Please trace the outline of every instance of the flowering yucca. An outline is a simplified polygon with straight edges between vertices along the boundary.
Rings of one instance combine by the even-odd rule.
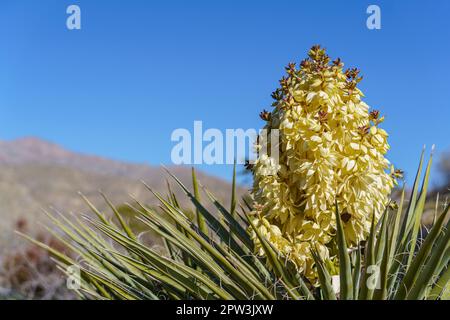
[[[137,231],[105,195],[105,200],[115,218],[96,208],[87,198],[83,198],[95,216],[89,215],[67,217],[59,212],[47,213],[52,223],[60,232],[49,230],[72,254],[59,251],[26,235],[21,235],[49,251],[55,259],[58,267],[71,279],[73,266],[78,266],[80,273],[80,287],[74,291],[83,299],[168,299],[181,300],[204,299],[284,299],[401,300],[448,299],[450,228],[448,217],[450,204],[446,204],[441,214],[435,216],[427,234],[423,235],[421,223],[425,207],[432,157],[428,161],[422,183],[419,182],[424,162],[423,151],[409,200],[405,199],[405,187],[402,191],[397,211],[390,206],[385,210],[390,192],[401,172],[392,170],[384,157],[388,149],[386,132],[378,126],[384,119],[360,100],[362,93],[355,87],[361,79],[356,68],[343,72],[340,59],[330,63],[323,49],[315,45],[298,71],[292,63],[288,68],[288,76],[281,81],[281,88],[274,93],[275,111],[260,113],[270,137],[261,136],[257,148],[267,147],[271,154],[261,154],[256,163],[246,166],[254,171],[254,207],[243,198],[243,206],[236,199],[236,171],[234,167],[230,209],[205,188],[201,194],[194,169],[192,173],[192,190],[169,172],[172,180],[183,192],[195,209],[196,222],[192,221],[192,211],[183,209],[169,184],[166,197],[146,186],[160,202],[159,209],[146,206],[135,199],[127,205],[140,227]],[[147,230],[159,235],[166,248],[151,246],[138,235]],[[339,291],[333,284],[334,276],[339,273]],[[372,219],[383,221],[376,229]],[[367,238],[357,249],[347,250]],[[379,273],[369,272],[373,266],[379,267]],[[215,206],[213,211],[207,209],[206,204]],[[404,201],[409,207],[403,210]]]
[[[320,46],[313,46],[309,52],[309,58],[301,62],[300,69],[292,63],[287,66],[287,76],[280,80],[281,87],[272,94],[274,110],[270,113],[264,110],[260,116],[267,122],[265,129],[270,133],[274,129],[278,129],[279,141],[279,161],[262,154],[256,161],[253,168],[254,180],[253,193],[255,204],[253,223],[281,253],[294,263],[309,279],[314,280],[313,260],[310,250],[312,244],[325,261],[334,262],[333,242],[336,226],[334,212],[337,201],[348,245],[353,246],[365,239],[369,231],[373,215],[378,220],[389,201],[389,196],[400,171],[385,172],[391,166],[385,156],[389,148],[386,131],[378,126],[384,120],[376,110],[369,111],[369,106],[361,100],[363,94],[356,86],[362,80],[357,69],[343,70],[343,63],[338,59],[332,62]],[[253,237],[260,255],[264,253],[254,232]]]

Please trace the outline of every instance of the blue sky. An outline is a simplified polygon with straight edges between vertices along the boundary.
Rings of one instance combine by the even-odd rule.
[[[270,93],[275,89],[287,63],[302,60],[310,46],[317,43],[325,46],[332,57],[340,56],[347,66],[359,66],[364,77],[361,87],[366,95],[366,102],[383,113],[386,118],[384,126],[390,134],[391,151],[388,156],[394,164],[405,169],[409,178],[414,175],[422,145],[436,144],[438,152],[449,148],[450,90],[450,1],[261,1],[129,1],[1,0],[0,8],[0,140],[32,135],[50,140],[72,150],[96,154],[116,159],[154,164],[170,163],[170,153],[174,143],[170,141],[171,132],[177,128],[192,129],[194,120],[202,120],[205,128],[259,128],[262,124],[257,114],[264,108],[270,109]],[[79,5],[82,12],[82,29],[71,31],[66,28],[66,8],[73,3]],[[381,9],[382,30],[367,30],[366,25],[368,4],[378,4]],[[199,167],[211,173],[225,178],[229,177],[230,167],[223,165]]]

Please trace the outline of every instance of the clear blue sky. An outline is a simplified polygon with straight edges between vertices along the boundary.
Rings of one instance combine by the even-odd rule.
[[[176,128],[192,128],[193,120],[202,120],[207,128],[259,128],[262,124],[258,116],[259,111],[270,106],[270,93],[275,89],[287,63],[303,59],[310,46],[317,43],[326,47],[331,55],[341,57],[347,66],[358,66],[365,77],[362,86],[368,104],[382,111],[386,118],[385,127],[390,134],[391,149],[389,157],[396,165],[405,169],[409,177],[413,176],[422,146],[436,144],[438,152],[449,148],[450,92],[450,0],[421,1],[193,1],[131,1],[1,0],[0,8],[0,140],[32,135],[50,140],[70,149],[118,159],[155,164],[170,162],[171,141],[170,134]],[[69,31],[66,27],[66,8],[71,4],[80,5],[82,12],[82,31]],[[380,5],[382,12],[382,30],[366,29],[366,9],[370,3]],[[225,166],[201,166],[203,170],[224,177],[229,177],[230,168]]]

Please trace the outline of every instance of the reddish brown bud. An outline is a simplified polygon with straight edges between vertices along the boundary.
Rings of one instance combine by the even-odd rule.
[[[267,111],[264,109],[259,115],[261,119],[265,121],[269,121],[271,116],[271,113]]]
[[[380,112],[378,110],[374,110],[370,112],[369,117],[370,120],[376,120],[379,118]]]
[[[346,212],[341,215],[341,220],[345,223],[347,223],[351,218],[352,217],[351,214],[350,214]]]
[[[358,127],[358,129],[361,135],[363,136],[368,134],[369,132],[369,128],[370,130],[369,126],[362,126]]]

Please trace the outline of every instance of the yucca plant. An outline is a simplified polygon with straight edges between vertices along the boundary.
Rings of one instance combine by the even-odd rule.
[[[236,174],[234,169],[231,204],[223,204],[205,187],[200,188],[193,169],[190,189],[168,171],[168,175],[192,202],[196,215],[182,207],[169,186],[166,197],[149,189],[160,202],[159,208],[149,207],[134,199],[129,205],[141,227],[159,235],[165,245],[164,249],[146,244],[105,195],[105,200],[113,214],[101,213],[87,198],[82,197],[95,215],[69,218],[61,214],[46,213],[60,232],[47,229],[72,251],[73,255],[66,255],[24,235],[28,239],[46,249],[54,256],[57,266],[71,278],[74,265],[79,269],[80,286],[75,289],[81,298],[98,299],[340,299],[443,299],[448,297],[450,232],[447,216],[449,205],[436,213],[431,226],[421,224],[426,199],[432,158],[428,161],[423,179],[424,150],[408,202],[404,186],[397,204],[388,197],[401,172],[390,168],[384,156],[388,149],[387,133],[378,126],[383,120],[377,111],[369,112],[366,104],[361,101],[362,93],[355,87],[361,79],[356,69],[342,70],[343,63],[338,59],[332,62],[321,47],[314,46],[298,71],[291,63],[287,68],[288,77],[282,79],[280,89],[274,92],[274,111],[261,113],[269,132],[280,130],[279,162],[275,163],[270,155],[260,155],[252,169],[255,181],[252,193],[252,202],[236,199]]]
[[[193,192],[171,175],[176,183],[190,199],[196,209],[196,221],[192,221],[184,214],[172,192],[165,198],[157,193],[153,193],[160,201],[160,210],[152,209],[135,200],[129,206],[138,214],[137,219],[161,236],[166,245],[164,250],[144,244],[123,219],[109,200],[105,199],[119,223],[114,223],[112,218],[100,212],[84,197],[96,217],[84,215],[81,219],[74,217],[70,219],[61,214],[47,214],[63,234],[47,229],[79,257],[75,260],[23,234],[22,235],[50,252],[61,271],[67,273],[68,267],[78,266],[81,278],[80,288],[76,290],[80,297],[88,299],[305,299],[439,299],[448,297],[448,284],[450,273],[448,268],[450,235],[448,231],[449,223],[445,223],[449,205],[434,219],[425,237],[421,224],[431,164],[430,160],[419,192],[419,182],[423,159],[423,154],[405,214],[401,214],[406,202],[404,189],[397,209],[387,208],[377,226],[372,220],[369,238],[355,250],[348,250],[339,211],[335,212],[337,219],[337,234],[339,257],[339,280],[333,280],[328,268],[317,253],[313,253],[320,282],[313,286],[307,278],[297,272],[295,266],[280,253],[250,222],[248,214],[252,209],[248,203],[238,204],[233,200],[228,208],[222,204],[205,188],[205,194],[218,210],[213,212],[207,210],[201,201],[198,184],[193,170]],[[249,235],[249,228],[256,231],[266,256],[260,257],[254,254],[254,244]],[[336,290],[336,281],[340,288]]]

